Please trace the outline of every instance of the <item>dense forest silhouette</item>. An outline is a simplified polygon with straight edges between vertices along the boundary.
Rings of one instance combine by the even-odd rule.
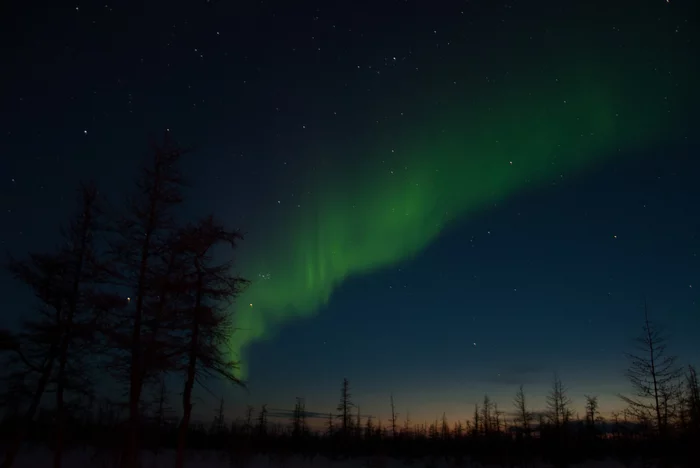
[[[227,420],[223,397],[210,423],[192,422],[192,392],[215,377],[245,388],[237,376],[237,363],[226,354],[227,342],[236,338],[231,319],[236,298],[249,282],[234,273],[234,254],[242,235],[211,215],[183,221],[179,209],[185,197],[185,184],[179,166],[185,152],[167,135],[162,144],[153,145],[151,157],[139,173],[132,191],[121,203],[109,204],[93,184],[80,185],[76,214],[62,227],[56,249],[8,258],[7,267],[14,277],[33,291],[36,301],[25,310],[20,328],[0,330],[2,467],[11,468],[24,446],[43,443],[53,451],[52,466],[60,468],[69,449],[91,449],[94,466],[104,466],[105,460],[125,468],[141,467],[140,453],[175,450],[175,467],[185,466],[187,449],[219,450],[234,464],[242,466],[262,453],[280,461],[295,455],[310,460],[315,458],[394,457],[409,461],[447,459],[523,467],[540,459],[561,467],[579,461],[612,457],[625,462],[641,458],[662,465],[700,466],[694,447],[700,440],[700,392],[694,367],[680,365],[667,348],[670,342],[659,325],[651,321],[646,306],[627,373],[633,394],[619,396],[626,409],[605,420],[598,411],[598,396],[586,395],[584,415],[575,414],[569,391],[558,374],[554,374],[545,408],[531,408],[525,387],[514,388],[512,404],[504,409],[486,395],[468,420],[449,421],[444,414],[431,422],[415,422],[398,412],[392,394],[386,399],[390,417],[384,421],[362,413],[352,394],[348,378],[341,383],[338,405],[325,416],[307,411],[304,399],[298,397],[291,412],[248,407],[243,418]],[[168,381],[179,382],[179,388],[168,388]],[[106,388],[123,390],[120,398]]]

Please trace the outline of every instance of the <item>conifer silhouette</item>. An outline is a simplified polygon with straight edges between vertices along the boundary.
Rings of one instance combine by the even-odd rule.
[[[348,379],[344,378],[341,390],[341,397],[337,407],[338,412],[337,417],[340,421],[341,425],[341,434],[346,437],[350,434],[348,432],[351,422],[351,410],[354,405],[351,398]]]
[[[635,396],[631,397],[620,395],[621,399],[628,404],[628,409],[637,419],[653,420],[656,432],[661,435],[665,435],[669,421],[669,401],[673,396],[673,390],[681,374],[681,369],[676,366],[676,357],[667,353],[667,339],[662,333],[661,327],[651,322],[645,302],[644,311],[644,321],[641,334],[635,339],[637,350],[636,354],[627,353],[630,363],[626,374],[635,391]]]

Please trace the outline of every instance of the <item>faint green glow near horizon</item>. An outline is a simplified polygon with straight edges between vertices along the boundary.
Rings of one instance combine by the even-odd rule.
[[[627,84],[635,73],[610,73],[592,63],[542,78],[525,74],[497,87],[474,90],[479,99],[456,98],[445,93],[437,113],[407,122],[401,140],[357,143],[350,171],[317,169],[297,214],[275,230],[279,236],[266,240],[265,248],[243,254],[242,273],[254,282],[238,301],[235,313],[236,331],[231,342],[231,352],[238,357],[253,342],[269,338],[285,321],[314,315],[330,298],[335,288],[347,278],[381,269],[413,257],[439,236],[448,224],[476,213],[521,192],[542,187],[561,174],[584,170],[626,151],[656,143],[671,126],[670,118],[659,119],[662,98],[638,94],[653,83],[637,83],[633,91]],[[269,273],[269,279],[259,280],[255,276],[262,271]]]

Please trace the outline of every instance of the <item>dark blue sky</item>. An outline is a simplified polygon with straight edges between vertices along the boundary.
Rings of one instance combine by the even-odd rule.
[[[673,338],[671,349],[684,364],[699,362],[700,237],[696,92],[689,84],[696,74],[697,6],[692,1],[594,2],[453,2],[266,2],[193,0],[168,2],[50,2],[5,2],[0,9],[4,68],[0,81],[0,246],[15,255],[55,245],[58,226],[70,214],[77,181],[97,179],[106,194],[117,200],[131,185],[134,172],[147,153],[149,138],[159,138],[166,129],[195,151],[184,167],[192,185],[186,213],[216,212],[237,228],[260,232],[276,194],[302,183],[306,164],[319,141],[336,145],[339,152],[326,157],[344,167],[353,163],[345,148],[373,139],[361,122],[381,117],[385,110],[412,95],[418,102],[429,83],[464,61],[498,71],[517,55],[507,40],[513,29],[541,32],[542,47],[555,63],[573,52],[549,47],[558,37],[549,30],[574,30],[584,44],[588,33],[613,30],[624,38],[609,47],[628,47],[636,57],[650,47],[668,48],[668,62],[695,73],[680,77],[673,99],[683,103],[684,117],[673,116],[677,129],[647,148],[621,149],[619,157],[530,188],[452,225],[414,258],[345,280],[315,317],[284,323],[271,339],[253,343],[248,354],[250,393],[217,388],[238,411],[247,403],[287,409],[298,395],[306,398],[309,411],[333,411],[343,376],[352,382],[354,398],[367,414],[388,414],[388,395],[393,392],[402,413],[408,409],[419,421],[446,413],[451,419],[467,417],[485,392],[507,407],[519,383],[525,383],[534,405],[541,407],[554,370],[559,372],[579,407],[585,394],[599,394],[604,412],[620,406],[614,394],[626,390],[624,355],[640,327],[645,297],[654,319],[664,323]],[[0,277],[2,319],[11,326],[31,308],[29,298],[4,272]],[[203,399],[194,412],[208,418],[212,398]],[[384,59],[397,56],[403,67],[427,72],[404,73]],[[341,124],[323,125],[335,109],[341,110]],[[298,131],[304,121],[318,130],[313,134]],[[471,80],[471,70],[461,64],[458,76]]]

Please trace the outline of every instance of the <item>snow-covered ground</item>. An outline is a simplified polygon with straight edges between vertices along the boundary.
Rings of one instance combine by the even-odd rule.
[[[193,468],[392,468],[459,468],[454,462],[441,459],[433,461],[428,459],[408,461],[378,457],[370,458],[359,458],[351,460],[332,460],[322,457],[317,457],[312,461],[296,456],[283,459],[272,456],[256,456],[249,459],[231,458],[224,453],[211,451],[192,451],[187,454],[186,468]],[[115,468],[117,464],[117,453],[97,453],[91,449],[68,452],[64,458],[64,468]],[[42,448],[33,448],[24,451],[18,458],[14,466],[18,468],[35,468],[52,467],[52,456],[49,450]],[[142,468],[174,468],[175,451],[166,451],[157,456],[150,452],[143,451],[142,456]],[[653,466],[639,462],[628,465],[611,459],[602,461],[593,461],[571,465],[571,468],[639,468]],[[484,465],[467,462],[460,466],[467,468],[499,468],[499,465]],[[549,468],[551,464],[540,462],[526,466],[530,468]]]

